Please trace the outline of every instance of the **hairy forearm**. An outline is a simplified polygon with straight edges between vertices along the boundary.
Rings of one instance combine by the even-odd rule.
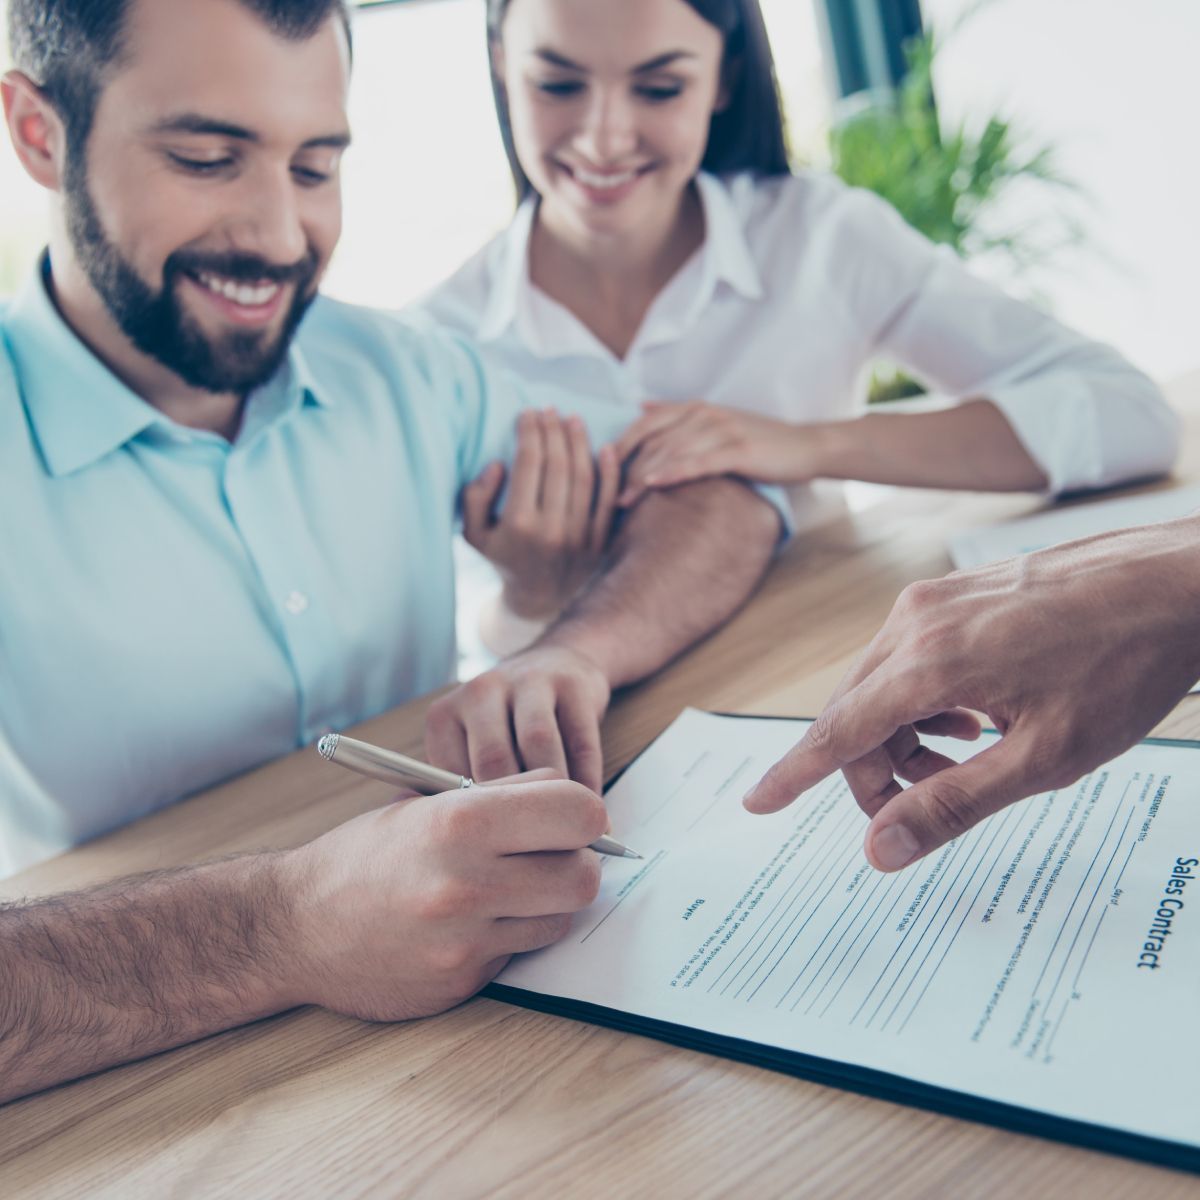
[[[897,414],[873,413],[852,421],[797,428],[799,436],[811,429],[817,461],[815,474],[826,478],[851,479],[894,485],[998,491],[1041,490],[1047,486],[1047,478],[1022,445],[1000,410],[988,400],[975,400],[937,412]]]
[[[188,869],[123,880],[88,891],[0,909],[0,1102],[127,1060],[142,1057],[281,1010],[296,1002],[286,987],[290,913],[281,854],[257,854]]]
[[[613,545],[607,567],[542,639],[545,643],[567,645],[587,655],[600,666],[615,688],[646,676],[728,618],[745,601],[767,567],[781,530],[779,514],[753,490],[729,478],[716,478],[646,495],[631,511]]]

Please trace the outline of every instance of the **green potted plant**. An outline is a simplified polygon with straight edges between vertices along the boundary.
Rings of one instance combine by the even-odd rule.
[[[1059,171],[1053,146],[1030,144],[1023,131],[1001,114],[948,127],[935,104],[932,82],[935,59],[942,43],[929,31],[906,47],[909,71],[890,98],[867,106],[835,124],[829,135],[830,166],[845,182],[872,190],[891,203],[909,223],[933,241],[950,246],[964,259],[1000,258],[1007,273],[1019,281],[1029,268],[1083,241],[1082,225],[1061,206],[1044,206],[1036,220],[1005,218],[1003,205],[1018,188],[1030,187],[1079,194],[1079,188]],[[870,394],[872,402],[918,394],[924,389],[902,373],[887,368],[875,371]]]

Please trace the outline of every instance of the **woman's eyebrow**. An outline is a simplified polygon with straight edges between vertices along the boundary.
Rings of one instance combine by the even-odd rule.
[[[682,59],[693,59],[698,56],[692,52],[683,50],[676,50],[661,54],[633,68],[631,74],[640,74],[653,72],[664,68]]]
[[[565,56],[547,47],[539,47],[535,49],[534,54],[551,65],[565,69],[582,72],[586,69]]]
[[[657,71],[681,59],[693,59],[698,56],[691,51],[673,50],[658,55],[632,68],[630,74],[636,75]],[[549,47],[539,47],[535,49],[534,54],[549,64],[560,68],[585,73],[588,69]]]

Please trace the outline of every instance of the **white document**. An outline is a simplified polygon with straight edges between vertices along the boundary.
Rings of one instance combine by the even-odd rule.
[[[1180,1144],[1188,1155],[1200,1145],[1200,750],[1189,744],[1142,744],[1072,787],[1010,807],[907,870],[888,876],[873,871],[861,853],[866,821],[838,774],[777,815],[753,817],[740,806],[743,794],[803,733],[808,721],[724,717],[688,709],[608,791],[614,834],[646,856],[644,861],[605,859],[601,894],[560,944],[513,961],[498,983],[761,1045],[764,1049],[818,1056],[828,1070],[803,1072],[835,1082],[860,1067],[985,1100]],[[977,752],[993,734],[976,743],[929,739],[940,751],[958,757]]]
[[[955,567],[961,569],[982,565],[1083,537],[1182,517],[1200,508],[1200,487],[1192,486],[1130,497],[1094,501],[1051,510],[1027,517],[980,527],[955,536],[950,540],[948,548]]]

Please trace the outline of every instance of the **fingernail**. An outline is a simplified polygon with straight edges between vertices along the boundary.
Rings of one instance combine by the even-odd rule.
[[[920,847],[912,832],[902,824],[891,824],[876,834],[872,842],[873,856],[881,867],[888,870],[894,870],[906,866],[918,856]]]
[[[748,811],[761,814],[775,811],[779,806],[777,801],[769,794],[770,790],[765,784],[765,780],[760,780],[743,796],[743,806]]]

